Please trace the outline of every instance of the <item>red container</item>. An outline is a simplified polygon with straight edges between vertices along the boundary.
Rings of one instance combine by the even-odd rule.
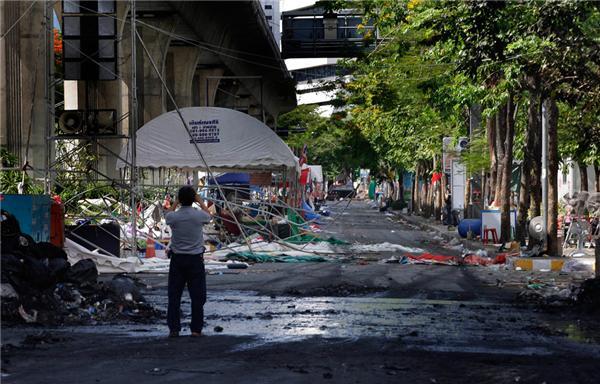
[[[63,248],[65,239],[64,222],[64,208],[63,204],[53,201],[50,208],[50,242],[58,247]]]

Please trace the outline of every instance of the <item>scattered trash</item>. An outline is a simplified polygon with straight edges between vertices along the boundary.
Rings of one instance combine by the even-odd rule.
[[[375,244],[355,244],[350,247],[351,251],[356,253],[367,252],[374,252],[397,251],[413,253],[421,253],[426,252],[420,248],[409,247],[398,244],[389,243],[388,241],[383,243]]]
[[[11,284],[7,283],[3,283],[1,284],[0,285],[0,297],[3,299],[18,299],[18,294],[14,289]]]
[[[246,269],[250,266],[246,263],[242,262],[235,262],[231,263],[227,263],[227,268],[230,269]]]
[[[575,272],[586,272],[590,273],[594,272],[595,259],[591,258],[586,258],[582,259],[569,259],[564,262],[560,272],[568,273]]]
[[[125,275],[118,275],[105,284],[98,282],[98,268],[93,259],[79,259],[71,265],[67,260],[67,256],[63,250],[49,243],[37,243],[27,235],[17,236],[18,241],[6,242],[7,238],[3,231],[1,261],[2,287],[1,314],[4,324],[20,323],[52,325],[57,324],[87,324],[102,321],[115,321],[119,320],[141,322],[154,320],[163,314],[146,303],[134,279]]]
[[[323,257],[319,256],[308,255],[304,256],[295,256],[283,255],[273,256],[268,254],[245,252],[235,252],[227,255],[227,259],[232,260],[238,260],[243,261],[260,263],[273,262],[283,262],[287,263],[294,262],[298,263],[307,262],[324,262],[329,261]]]
[[[531,248],[533,249],[528,250],[520,251],[520,256],[523,257],[535,257],[540,256],[540,255],[542,252],[542,246],[540,245],[535,245]]]
[[[408,254],[404,256],[408,259],[408,263],[413,264],[432,264],[455,265],[459,265],[459,260],[456,256],[434,255],[429,253],[425,253],[420,255],[416,255]],[[401,261],[402,265],[405,263]]]
[[[566,286],[555,282],[554,279],[542,280],[537,278],[529,277],[525,289],[517,294],[517,301],[527,303],[548,306],[554,306],[571,305],[578,301],[578,295],[582,293],[582,288],[573,284]]]
[[[124,274],[120,274],[113,277],[113,279],[106,283],[106,288],[113,294],[117,296],[117,300],[133,301],[140,302],[144,302],[145,300],[140,291],[138,284],[144,285],[135,281],[132,277]]]
[[[37,322],[37,316],[38,312],[34,309],[31,315],[27,313],[23,307],[23,305],[20,305],[18,309],[19,316],[20,315],[26,323],[33,323]]]

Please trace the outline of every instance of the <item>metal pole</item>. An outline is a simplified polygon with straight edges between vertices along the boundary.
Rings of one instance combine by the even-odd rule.
[[[131,0],[130,13],[131,47],[131,81],[130,94],[131,100],[130,123],[129,129],[131,150],[130,195],[131,222],[132,236],[132,249],[134,256],[138,256],[137,247],[137,184],[136,149],[136,137],[138,125],[138,111],[137,88],[137,65],[136,46],[137,42],[136,29],[136,13],[135,0]]]
[[[45,39],[45,73],[45,87],[44,87],[46,103],[46,148],[44,182],[44,191],[47,195],[51,192],[52,184],[51,180],[50,165],[52,161],[52,147],[55,143],[50,138],[53,132],[52,128],[54,120],[53,89],[54,80],[53,82],[53,47],[52,28],[50,7],[52,6],[52,2],[47,2],[44,7]],[[52,86],[50,83],[52,80]]]
[[[542,196],[542,203],[543,209],[542,216],[544,239],[543,243],[545,248],[547,244],[548,212],[548,185],[547,181],[548,173],[548,127],[546,103],[544,101],[542,104],[542,165],[541,174]]]
[[[265,117],[264,100],[263,93],[264,89],[263,84],[263,80],[261,76],[260,81],[260,97],[261,111],[261,115],[262,121],[264,124],[266,120]]]
[[[206,98],[205,102],[205,106],[210,106],[209,99],[209,79],[207,76],[206,81],[206,87],[205,85],[206,91],[205,89],[206,93],[205,99]]]

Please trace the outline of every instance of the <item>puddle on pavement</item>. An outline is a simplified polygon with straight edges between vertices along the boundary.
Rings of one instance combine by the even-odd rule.
[[[540,323],[535,313],[496,303],[371,297],[317,297],[263,296],[247,291],[220,291],[209,293],[205,311],[205,335],[252,336],[252,341],[238,345],[235,350],[253,349],[269,343],[296,341],[312,337],[353,339],[366,337],[391,339],[401,343],[404,347],[424,350],[497,353],[519,355],[544,355],[556,352],[591,353],[600,357],[600,349],[597,343],[588,343],[574,331],[566,336],[543,332],[529,325]],[[163,319],[159,324],[102,325],[65,328],[74,332],[113,334],[129,337],[164,337],[168,332]],[[147,300],[166,312],[167,298],[163,288],[144,292]],[[183,299],[183,334],[189,333],[189,299],[186,292]],[[223,327],[222,332],[214,332],[216,326]]]

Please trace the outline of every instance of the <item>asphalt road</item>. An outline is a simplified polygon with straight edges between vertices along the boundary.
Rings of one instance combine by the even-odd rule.
[[[345,383],[597,383],[600,376],[600,325],[596,319],[568,308],[543,309],[517,303],[514,296],[528,275],[479,267],[385,264],[380,261],[402,252],[380,252],[354,255],[335,263],[279,264],[256,264],[245,270],[208,275],[209,301],[206,306],[206,335],[201,338],[182,337],[168,340],[164,319],[150,324],[120,324],[62,328],[2,328],[2,383],[155,383],[186,382],[219,383],[303,383],[310,382]],[[324,228],[326,233],[347,241],[374,244],[386,242],[421,248],[431,253],[451,255],[457,252],[433,240],[431,234],[400,223],[360,202],[354,202],[346,208],[343,202],[334,207],[334,217]],[[145,275],[140,277],[148,286],[144,293],[155,306],[164,309],[166,304],[166,275]],[[23,344],[26,336],[46,332],[36,343]],[[188,315],[189,308],[184,301],[184,315]]]

